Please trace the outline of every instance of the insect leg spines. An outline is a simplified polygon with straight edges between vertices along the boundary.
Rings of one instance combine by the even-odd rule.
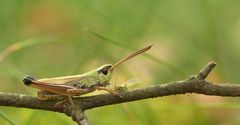
[[[37,95],[38,99],[43,100],[56,99],[62,99],[67,97],[65,96],[64,96],[56,94],[41,90],[39,90],[38,92],[37,90]]]

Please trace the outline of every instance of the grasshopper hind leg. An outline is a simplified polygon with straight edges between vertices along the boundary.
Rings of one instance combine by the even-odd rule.
[[[37,93],[38,99],[43,100],[56,99],[62,99],[67,97],[60,95],[59,95],[45,91],[41,90],[39,91],[37,91]]]
[[[42,100],[43,101],[49,100],[52,99],[65,99],[63,100],[62,100],[58,102],[57,102],[55,106],[58,107],[64,105],[64,103],[67,103],[65,102],[70,101],[70,103],[74,108],[74,103],[71,96],[65,96],[59,95],[45,91],[41,90],[39,91],[37,91],[38,99]]]

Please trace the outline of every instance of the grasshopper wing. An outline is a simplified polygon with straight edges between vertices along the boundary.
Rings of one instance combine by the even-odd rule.
[[[23,81],[25,85],[40,89],[42,93],[43,92],[48,92],[57,94],[65,96],[69,96],[80,95],[94,90],[83,89],[74,87],[70,85],[67,84],[69,83],[73,83],[77,80],[79,80],[79,78],[77,77],[78,79],[73,79],[73,77],[67,77],[70,78],[65,81],[68,83],[64,84],[60,84],[56,82],[53,82],[51,78],[50,80],[52,83],[40,81],[41,80],[35,80],[33,77],[29,76],[25,76],[23,80]],[[63,77],[58,77],[56,81],[63,79],[61,78]],[[49,80],[48,78],[46,81]],[[56,79],[55,77],[54,79]]]
[[[65,84],[75,82],[77,82],[85,78],[83,75],[74,75],[72,76],[67,76],[59,77],[49,78],[39,79],[36,81],[42,82],[56,84]]]

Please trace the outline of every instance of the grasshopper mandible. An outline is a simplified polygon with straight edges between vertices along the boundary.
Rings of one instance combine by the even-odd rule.
[[[69,98],[71,103],[73,104],[72,97],[81,95],[92,92],[96,90],[104,90],[114,95],[117,95],[121,97],[119,94],[109,89],[107,89],[107,86],[110,85],[110,81],[112,76],[113,70],[116,67],[122,63],[148,50],[153,46],[151,45],[148,46],[137,51],[131,54],[114,64],[114,65],[110,64],[106,64],[98,68],[80,75],[67,76],[51,78],[38,79],[38,80],[30,76],[25,76],[23,79],[24,84],[28,86],[40,89],[37,93],[39,99],[44,100],[50,99],[67,97]]]

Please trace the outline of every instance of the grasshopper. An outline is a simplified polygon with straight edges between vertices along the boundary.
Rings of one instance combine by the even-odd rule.
[[[61,77],[48,78],[40,79],[36,79],[30,76],[25,76],[23,79],[24,84],[28,86],[40,89],[37,93],[37,95],[40,100],[44,100],[60,98],[64,98],[68,97],[72,105],[73,105],[72,97],[81,95],[92,92],[96,90],[104,90],[109,92],[110,94],[115,95],[122,97],[119,94],[114,91],[110,89],[107,89],[107,86],[110,85],[110,81],[112,76],[113,70],[115,68],[122,63],[144,52],[148,50],[153,46],[151,45],[148,46],[137,51],[131,54],[114,64],[114,65],[110,64],[106,64],[98,68],[80,75],[65,76]]]

